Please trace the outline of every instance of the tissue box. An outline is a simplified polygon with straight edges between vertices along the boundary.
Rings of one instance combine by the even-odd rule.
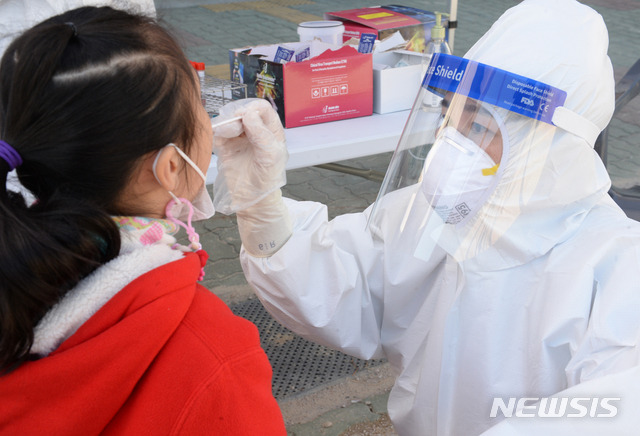
[[[395,5],[354,9],[324,13],[324,19],[342,21],[345,27],[343,38],[344,42],[352,38],[359,39],[362,33],[375,33],[380,41],[398,30],[407,42],[406,50],[422,53],[427,42],[431,39],[430,30],[435,24],[435,14],[432,12],[410,7]],[[442,24],[446,29],[446,39],[448,39],[448,17],[442,16]]]
[[[247,96],[267,99],[277,111],[285,127],[289,128],[370,115],[372,114],[373,98],[372,55],[359,53],[353,47],[345,46],[336,50],[328,50],[313,59],[300,62],[281,63],[265,60],[262,56],[249,54],[254,47],[231,49],[229,53],[230,60],[231,80],[247,84]]]
[[[411,109],[422,82],[423,77],[422,60],[422,55],[405,49],[373,54],[373,112],[381,114]],[[397,66],[400,61],[404,66]]]

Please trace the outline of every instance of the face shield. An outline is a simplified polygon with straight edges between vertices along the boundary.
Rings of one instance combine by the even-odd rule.
[[[375,238],[387,239],[391,234],[409,231],[416,242],[416,255],[428,257],[432,248],[437,245],[462,258],[475,254],[499,238],[516,218],[522,207],[535,192],[557,125],[574,132],[585,128],[586,120],[562,107],[566,97],[565,92],[547,84],[467,59],[445,54],[435,54],[432,60],[387,171],[367,224]],[[440,101],[434,111],[433,101]]]

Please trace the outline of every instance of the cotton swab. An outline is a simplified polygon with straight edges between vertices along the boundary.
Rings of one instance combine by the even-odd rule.
[[[220,126],[225,125],[232,122],[243,119],[242,118],[242,116],[238,116],[216,123],[212,123],[212,128],[214,129]]]

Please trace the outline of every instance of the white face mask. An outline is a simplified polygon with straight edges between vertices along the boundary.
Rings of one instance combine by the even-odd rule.
[[[193,213],[191,219],[193,221],[199,221],[211,218],[215,213],[215,208],[211,196],[206,188],[206,181],[191,202],[183,198],[179,199],[170,191],[168,192],[172,195],[174,204],[172,206],[172,216],[178,219],[185,220],[187,219],[190,212],[189,203],[191,204]]]
[[[167,205],[165,211],[168,219],[173,221],[186,229],[193,247],[200,250],[199,237],[191,224],[194,221],[204,220],[214,216],[215,210],[211,196],[206,188],[206,176],[194,162],[178,147],[175,144],[171,143],[165,147],[173,146],[178,153],[197,173],[203,179],[203,184],[192,201],[183,198],[179,198],[169,190],[172,199]],[[159,156],[164,150],[164,148],[158,152],[152,167],[155,178],[159,181],[156,172],[156,167]]]
[[[449,125],[438,136],[426,159],[423,179],[421,188],[427,200],[442,219],[449,224],[459,224],[476,212],[485,200],[485,195],[496,179],[497,166],[487,153],[472,141]]]

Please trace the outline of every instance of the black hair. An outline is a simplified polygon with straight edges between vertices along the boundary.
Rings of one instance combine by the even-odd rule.
[[[0,187],[0,371],[10,371],[29,358],[35,326],[44,315],[65,293],[96,268],[117,256],[120,249],[120,235],[111,215],[135,215],[137,211],[121,204],[119,198],[143,159],[173,141],[187,148],[193,141],[197,115],[193,103],[198,91],[192,68],[179,46],[169,33],[151,18],[105,7],[82,7],[51,18],[26,31],[9,45],[0,63],[0,137],[17,151],[24,162],[16,170],[20,183],[36,198],[32,204],[21,195]],[[6,186],[9,165],[0,158],[0,184]]]

